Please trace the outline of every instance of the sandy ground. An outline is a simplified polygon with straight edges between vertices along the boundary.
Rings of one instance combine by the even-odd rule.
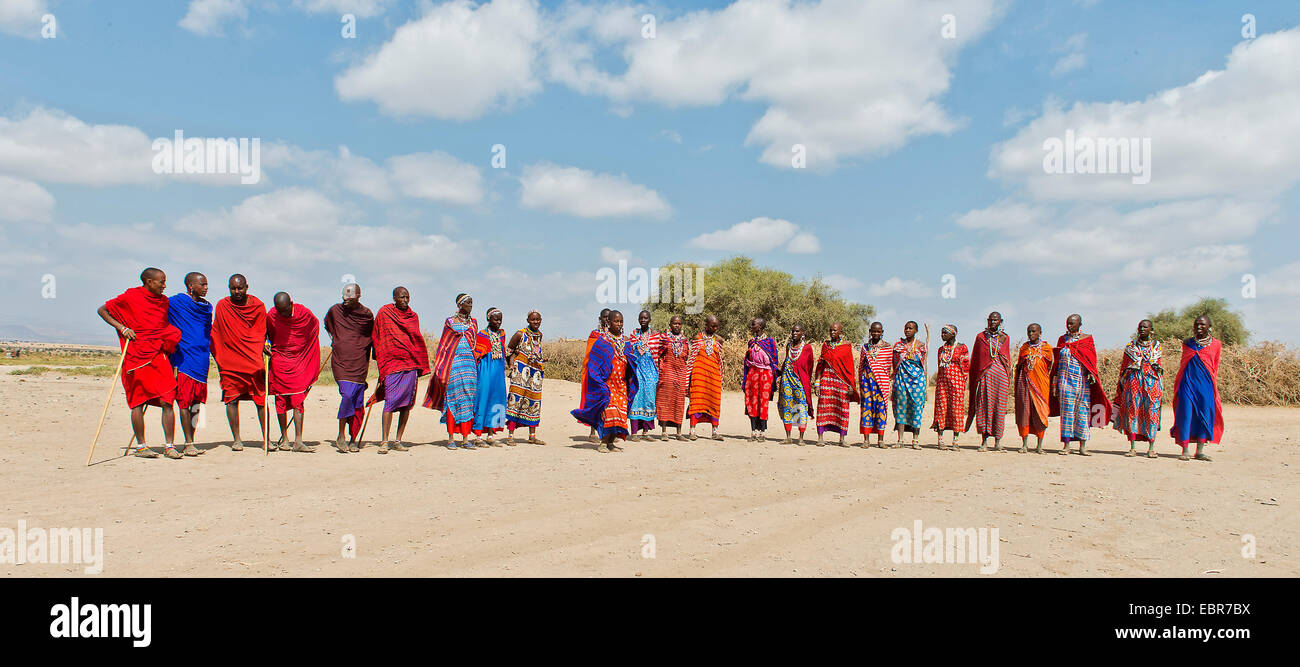
[[[975,452],[976,439],[967,434],[962,453],[939,452],[927,432],[924,451],[778,445],[743,441],[749,426],[738,394],[724,397],[724,441],[629,443],[623,453],[599,455],[567,411],[577,404],[574,383],[547,381],[541,436],[550,443],[465,452],[445,450],[436,413],[418,407],[406,434],[412,451],[378,456],[374,447],[347,456],[323,446],[316,454],[233,452],[218,402],[198,437],[208,454],[183,460],[120,458],[131,432],[119,388],[92,466],[83,465],[109,379],[48,376],[37,378],[0,375],[0,409],[7,445],[0,451],[5,477],[0,492],[0,527],[103,527],[104,576],[979,576],[978,562],[913,564],[891,558],[895,528],[997,528],[997,576],[1296,576],[1300,571],[1300,517],[1294,509],[1300,492],[1300,409],[1227,407],[1227,437],[1212,463],[1176,461],[1177,448],[1165,438],[1158,460],[1122,457],[1128,446],[1112,429],[1094,437],[1092,457]],[[316,387],[309,399],[307,440],[331,438],[336,431],[337,396],[332,387]],[[0,564],[3,576],[85,576],[80,564]],[[146,416],[150,442],[161,442],[157,410]],[[244,404],[244,437],[257,431],[255,414]],[[1243,541],[1253,537],[1255,558],[1243,558]],[[366,437],[378,436],[377,411]]]

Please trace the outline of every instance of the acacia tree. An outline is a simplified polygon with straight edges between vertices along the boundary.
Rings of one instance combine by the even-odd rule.
[[[712,313],[719,318],[721,334],[725,337],[748,335],[748,328],[753,316],[763,317],[768,322],[768,333],[778,339],[783,338],[795,322],[803,326],[806,339],[816,341],[827,339],[832,322],[842,322],[844,338],[851,341],[864,339],[870,318],[876,313],[873,306],[846,301],[840,292],[817,277],[797,282],[792,275],[775,269],[756,267],[750,257],[737,256],[705,268],[701,293],[703,310],[696,314],[686,313],[685,304],[668,302],[670,290],[661,288],[660,304],[649,300],[643,307],[652,313],[652,326],[660,331],[666,329],[672,315],[683,315],[685,331],[692,333],[702,329],[705,316]],[[674,263],[661,268],[660,276],[678,275],[701,266],[693,263]]]
[[[1211,321],[1213,334],[1225,344],[1231,345],[1246,344],[1250,336],[1240,313],[1231,310],[1227,301],[1221,298],[1204,298],[1179,310],[1166,309],[1147,317],[1153,322],[1153,333],[1159,340],[1184,339],[1191,335],[1193,320],[1202,315],[1207,315]]]

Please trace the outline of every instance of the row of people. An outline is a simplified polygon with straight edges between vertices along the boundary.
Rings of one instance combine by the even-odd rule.
[[[1024,453],[1033,435],[1040,454],[1050,417],[1058,417],[1063,455],[1077,442],[1079,454],[1086,456],[1091,428],[1113,424],[1130,442],[1129,456],[1136,456],[1136,442],[1148,442],[1147,457],[1154,458],[1163,397],[1162,351],[1149,320],[1142,320],[1124,353],[1113,401],[1101,385],[1094,339],[1081,331],[1082,317],[1070,314],[1055,347],[1042,339],[1042,325],[1031,323],[1014,362],[1000,312],[992,312],[970,347],[958,341],[956,324],[941,327],[942,344],[935,350],[936,373],[930,430],[935,431],[939,450],[959,451],[958,436],[973,428],[981,439],[978,451],[1001,451],[1008,413],[1013,413]],[[783,444],[805,444],[808,425],[816,425],[818,446],[824,446],[827,431],[839,435],[838,445],[847,447],[852,404],[859,404],[861,447],[883,446],[891,404],[897,438],[889,447],[903,448],[905,434],[911,433],[910,447],[918,449],[929,376],[927,343],[918,338],[918,323],[909,320],[899,341],[885,342],[883,324],[874,321],[854,363],[854,346],[843,338],[843,325],[835,322],[816,356],[800,325],[793,325],[781,358],[762,317],[754,317],[740,379],[753,440],[763,440],[773,399],[786,432]],[[640,312],[637,329],[624,336],[622,313],[606,310],[589,337],[582,384],[582,405],[571,414],[591,428],[590,436],[600,443],[599,451],[620,451],[617,439],[643,439],[653,426],[651,416],[658,412],[662,439],[672,427],[679,439],[696,440],[696,424],[708,421],[717,440],[721,401],[722,350],[717,317],[706,316],[703,330],[688,341],[682,333],[682,317],[673,316],[668,333],[651,331],[649,311]],[[1173,440],[1183,449],[1180,459],[1190,460],[1189,445],[1197,444],[1195,459],[1210,461],[1204,445],[1221,441],[1224,420],[1216,382],[1221,343],[1213,337],[1208,316],[1196,318],[1191,337],[1185,340],[1175,385]],[[686,397],[690,434],[682,436],[681,405]],[[953,434],[945,445],[944,432]]]
[[[144,406],[161,406],[166,457],[196,456],[193,417],[205,402],[209,357],[216,362],[234,450],[242,450],[238,403],[252,400],[266,429],[266,393],[274,395],[281,434],[279,449],[310,452],[302,440],[304,400],[321,371],[318,318],[284,292],[276,293],[271,310],[249,292],[246,278],[236,273],[228,281],[229,294],[214,306],[206,300],[208,281],[200,272],[185,276],[186,293],[165,298],[166,273],[152,267],[141,273],[141,285],[102,305],[98,314],[118,331],[124,350],[122,380],[130,407],[137,456],[157,457],[144,441]],[[343,453],[359,452],[369,407],[383,400],[381,453],[407,450],[403,438],[421,375],[430,375],[423,405],[441,411],[452,450],[515,444],[514,433],[526,425],[530,442],[538,444],[543,376],[541,313],[529,311],[525,326],[507,337],[499,308],[489,308],[481,330],[469,294],[456,295],[456,312],[445,320],[432,363],[407,288],[394,288],[391,302],[374,313],[360,303],[361,287],[350,283],[323,320],[331,341],[329,361],[340,395],[336,448]],[[1080,333],[1081,317],[1071,314],[1055,349],[1041,339],[1041,326],[1031,323],[1014,367],[1000,314],[993,312],[971,348],[956,341],[956,326],[942,327],[932,421],[940,449],[957,449],[957,436],[974,425],[984,451],[990,438],[999,452],[1012,391],[1023,453],[1034,434],[1040,454],[1049,416],[1059,416],[1064,454],[1073,440],[1085,456],[1089,425],[1113,423],[1133,441],[1148,441],[1151,457],[1160,418],[1160,348],[1145,320],[1125,352],[1114,408],[1099,384],[1092,336]],[[764,438],[770,403],[775,399],[790,444],[794,427],[803,445],[808,424],[816,424],[820,446],[829,430],[846,446],[851,405],[859,402],[864,448],[873,434],[882,448],[891,403],[900,448],[908,431],[916,449],[927,391],[928,353],[915,322],[907,322],[902,339],[889,345],[880,322],[872,323],[857,364],[837,322],[816,358],[799,325],[794,326],[780,356],[762,318],[753,318],[741,381],[753,440]],[[588,426],[600,452],[620,451],[617,439],[645,440],[658,420],[661,438],[697,439],[696,425],[708,422],[718,441],[724,361],[717,317],[706,316],[703,330],[687,340],[680,315],[672,318],[667,332],[652,331],[649,311],[639,313],[637,327],[624,334],[622,313],[605,309],[587,341],[577,419]],[[1199,318],[1185,346],[1176,386],[1174,438],[1181,445],[1198,442],[1197,458],[1209,460],[1202,447],[1221,438],[1222,416],[1216,385],[1219,342],[1209,335],[1209,318]],[[182,422],[185,450],[174,447],[174,404],[187,414]],[[373,357],[380,373],[376,389],[367,400],[369,362]],[[295,440],[287,443],[287,417],[292,412]],[[943,444],[943,431],[953,432],[951,444]],[[396,437],[391,441],[393,414],[397,415]]]

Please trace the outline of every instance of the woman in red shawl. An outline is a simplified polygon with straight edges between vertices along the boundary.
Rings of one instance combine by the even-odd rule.
[[[159,457],[145,443],[144,414],[146,404],[162,407],[162,424],[165,440],[165,455],[175,460],[183,457],[173,446],[175,420],[173,405],[177,385],[168,355],[175,349],[181,340],[181,331],[168,323],[168,299],[163,295],[166,285],[166,274],[158,268],[149,267],[141,273],[141,286],[129,289],[117,297],[108,301],[97,310],[100,317],[117,331],[120,345],[126,350],[121,372],[122,381],[131,413],[131,420],[136,444],[135,455],[146,458]]]
[[[682,433],[682,424],[686,407],[688,383],[687,363],[690,351],[690,342],[682,332],[683,326],[683,316],[674,314],[670,319],[669,330],[658,339],[659,381],[656,397],[656,412],[661,431],[661,439],[668,439],[667,429],[673,426],[676,430],[676,438],[683,441],[688,439]]]
[[[1009,335],[1001,330],[1002,316],[994,310],[987,318],[987,329],[977,334],[973,347],[969,372],[966,430],[974,425],[977,433],[981,436],[980,452],[987,451],[987,441],[990,436],[994,439],[993,451],[1004,451],[1001,446],[1009,404],[1012,369],[1010,357]]]
[[[853,356],[853,345],[842,339],[842,324],[837,322],[831,325],[829,340],[823,343],[819,360],[814,373],[814,388],[818,396],[817,411],[818,446],[824,446],[824,433],[828,430],[839,433],[839,446],[848,447],[846,440],[851,404],[857,401],[856,377]]]
[[[966,345],[956,341],[957,327],[953,324],[942,326],[941,335],[944,344],[936,350],[937,366],[933,422],[931,428],[937,432],[937,447],[941,450],[959,451],[958,435],[965,431],[966,411],[965,406],[967,378],[970,370],[970,355]],[[949,429],[953,432],[951,446],[945,446],[942,441],[942,432]]]
[[[1222,343],[1211,335],[1211,320],[1205,315],[1196,318],[1193,324],[1193,336],[1183,341],[1179,371],[1175,379],[1173,404],[1174,418],[1171,435],[1183,451],[1179,458],[1185,461],[1190,459],[1188,448],[1191,441],[1197,444],[1195,459],[1208,462],[1213,459],[1203,452],[1206,443],[1220,443],[1224,430],[1223,411],[1217,381]]]
[[[1089,438],[1089,422],[1096,418],[1098,427],[1110,422],[1111,404],[1101,384],[1097,370],[1096,349],[1092,336],[1081,332],[1082,318],[1077,314],[1071,314],[1066,321],[1067,332],[1058,339],[1052,373],[1052,395],[1050,401],[1051,416],[1059,416],[1062,445],[1061,455],[1069,454],[1069,444],[1072,440],[1080,442],[1078,454],[1088,456],[1086,445]]]
[[[814,368],[814,357],[812,345],[805,342],[802,325],[794,324],[786,347],[786,352],[780,375],[780,393],[777,401],[786,434],[782,444],[792,444],[791,433],[792,427],[797,426],[799,430],[798,445],[804,445],[804,435],[809,421],[813,414],[812,390],[813,386],[812,376]]]

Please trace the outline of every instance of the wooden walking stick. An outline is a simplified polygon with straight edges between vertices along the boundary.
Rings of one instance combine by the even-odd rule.
[[[318,371],[317,376],[319,377],[320,373],[322,373],[326,365],[329,363],[330,357],[332,354],[332,347],[326,354]]]
[[[362,443],[366,426],[368,423],[368,419],[370,415],[370,411],[373,409],[374,403],[371,403],[368,407],[366,411],[365,417],[363,420],[363,426],[358,435],[357,440],[358,446]]]
[[[109,391],[104,404],[96,431],[92,440],[92,444],[88,456],[86,464],[88,467],[93,457],[93,453],[102,429],[115,387],[122,370],[129,346],[131,341],[126,338],[116,369],[109,387]]]
[[[264,386],[265,390],[264,397],[264,409],[265,413],[264,428],[264,454],[269,454],[270,411],[272,398],[269,391],[269,371],[270,357],[268,356],[264,365]]]

